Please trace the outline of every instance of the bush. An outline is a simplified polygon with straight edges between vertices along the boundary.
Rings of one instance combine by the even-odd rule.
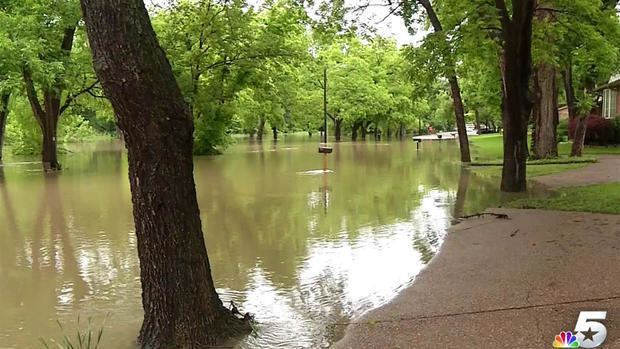
[[[615,133],[614,121],[599,116],[591,115],[587,119],[587,128],[585,140],[585,144],[592,145],[590,144],[606,145],[618,142],[616,138]],[[574,138],[577,126],[577,120],[574,120],[570,123],[569,130],[571,138]]]
[[[612,122],[613,123],[614,133],[613,143],[616,144],[620,144],[620,116],[615,117]]]

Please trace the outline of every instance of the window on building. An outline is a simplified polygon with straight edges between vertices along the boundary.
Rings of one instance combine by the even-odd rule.
[[[615,90],[607,89],[603,91],[603,117],[607,118],[611,118],[616,116],[617,112],[617,91]]]

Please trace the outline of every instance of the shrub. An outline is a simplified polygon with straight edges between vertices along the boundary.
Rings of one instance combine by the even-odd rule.
[[[615,117],[612,122],[613,123],[614,133],[613,143],[616,144],[620,144],[620,116]]]
[[[592,144],[605,145],[615,143],[615,130],[613,121],[599,116],[591,115],[587,118],[587,128],[585,140],[585,144]],[[570,123],[569,130],[571,138],[574,138],[577,126],[577,120],[574,120]]]

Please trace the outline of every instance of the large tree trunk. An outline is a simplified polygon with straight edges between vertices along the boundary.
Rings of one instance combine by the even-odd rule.
[[[583,152],[584,144],[587,131],[587,121],[588,115],[586,114],[578,118],[576,127],[575,134],[572,145],[571,152],[570,156],[575,157],[581,157]]]
[[[0,162],[2,161],[3,155],[3,149],[5,132],[7,120],[8,119],[9,107],[10,93],[3,93],[0,97]]]
[[[273,136],[273,140],[276,141],[278,140],[278,131],[277,127],[272,127]]]
[[[556,82],[556,70],[554,66],[546,61],[538,64],[535,70],[533,81],[534,91],[534,99],[533,118],[534,124],[533,128],[532,157],[538,159],[553,158],[558,156],[557,138],[557,126],[559,122],[558,101],[558,96]],[[554,21],[552,10],[548,8],[553,6],[544,0],[539,0],[541,6],[546,7],[538,10],[536,17],[538,22],[542,23],[546,23]],[[551,32],[547,31],[544,35],[544,39],[549,42],[554,42],[555,38]]]
[[[118,117],[119,127],[123,132],[128,152],[129,176],[141,273],[144,319],[139,338],[140,346],[151,349],[205,348],[248,329],[247,322],[240,320],[222,304],[215,289],[202,231],[193,173],[193,118],[176,82],[170,65],[156,38],[146,9],[142,0],[81,0],[82,8],[97,74]]]
[[[461,161],[467,163],[471,162],[471,158],[468,137],[466,127],[464,107],[460,88],[455,70],[455,65],[452,61],[452,57],[443,57],[444,61],[449,62],[447,78],[449,82],[451,91],[451,95],[453,103],[461,153]],[[442,32],[443,28],[439,19],[430,1],[428,0],[417,0],[423,6],[436,33]]]
[[[551,64],[542,63],[537,66],[534,76],[534,105],[532,110],[534,124],[533,128],[532,157],[538,159],[553,158],[558,156],[557,137],[557,126],[559,121],[558,104],[558,100],[555,69]]]
[[[505,192],[519,192],[526,191],[526,163],[528,155],[527,139],[528,125],[532,106],[529,89],[531,76],[532,54],[531,50],[532,36],[532,24],[535,7],[535,0],[523,0],[512,3],[512,19],[503,0],[495,0],[501,17],[503,46],[502,59],[503,96],[502,100],[503,108],[504,148],[501,190]]]
[[[334,121],[334,125],[335,131],[334,129],[335,140],[336,142],[340,142],[342,137],[342,119],[338,118],[337,117]]]

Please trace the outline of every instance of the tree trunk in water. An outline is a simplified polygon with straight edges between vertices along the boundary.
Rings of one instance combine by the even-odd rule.
[[[367,132],[368,123],[364,122],[362,122],[361,125],[361,138],[364,142],[366,140]]]
[[[45,101],[44,99],[45,113],[43,117],[42,127],[43,141],[42,158],[43,166],[46,171],[52,171],[61,169],[57,156],[57,127],[60,114],[60,96],[52,90],[49,90],[44,93]]]
[[[124,135],[128,152],[129,175],[142,284],[142,295],[144,318],[139,338],[140,347],[149,349],[204,348],[250,329],[247,321],[239,319],[222,304],[215,289],[202,231],[193,173],[193,118],[176,82],[170,64],[156,38],[143,0],[81,0],[82,9],[93,54],[94,65],[105,92],[118,116],[119,126]]]
[[[571,152],[571,157],[581,157],[582,155],[587,129],[587,121],[588,115],[586,114],[578,118],[577,123],[575,134],[572,145]]]
[[[456,76],[452,76],[447,80],[449,80],[455,113],[460,148],[461,154],[461,161],[465,163],[471,163],[471,158],[469,144],[465,121],[465,117],[464,108],[461,95],[460,87]]]
[[[265,130],[265,125],[266,121],[265,121],[264,117],[261,116],[259,119],[259,122],[257,130],[257,140],[262,142],[264,134]]]
[[[3,149],[5,132],[7,120],[8,119],[9,107],[10,93],[4,93],[0,98],[0,163],[3,158]]]
[[[73,98],[67,97],[66,105],[61,106],[61,98],[63,90],[62,83],[56,80],[53,86],[46,88],[43,92],[44,101],[42,106],[39,100],[29,66],[24,66],[22,70],[24,80],[26,87],[26,92],[34,115],[41,129],[43,137],[42,162],[45,171],[55,171],[61,169],[57,156],[57,141],[56,137],[59,118],[66,109]],[[65,28],[60,48],[62,53],[65,57],[69,57],[73,46],[76,29],[75,25]]]
[[[278,132],[277,127],[272,127],[273,136],[273,140],[276,141],[278,140]]]
[[[352,141],[356,142],[358,139],[358,130],[360,126],[358,122],[355,122],[352,127]]]
[[[522,0],[513,4],[512,19],[506,9],[504,1],[498,0],[496,3],[501,16],[503,45],[502,62],[503,96],[502,100],[504,137],[503,164],[501,190],[505,192],[519,192],[526,191],[526,163],[528,155],[527,137],[529,120],[532,107],[529,88],[531,75],[532,55],[531,49],[532,37],[532,24],[536,0]]]
[[[40,104],[35,88],[29,68],[23,68],[23,75],[26,87],[26,91],[32,110],[41,130],[43,139],[42,146],[42,162],[45,171],[54,171],[62,169],[57,158],[57,141],[56,137],[58,121],[60,116],[60,98],[59,94],[56,90],[51,88],[44,91],[44,105]]]
[[[335,140],[336,142],[340,142],[342,137],[342,119],[337,118],[337,119],[334,120],[334,125],[335,131],[334,129]]]
[[[449,63],[449,69],[452,70],[447,76],[450,86],[455,115],[456,124],[459,137],[459,143],[461,154],[461,161],[467,163],[471,162],[471,158],[467,132],[466,128],[464,108],[462,98],[461,91],[455,71],[455,63]],[[443,31],[442,25],[430,1],[428,0],[417,0],[424,8],[433,27],[434,32],[438,33]],[[448,62],[452,62],[452,57],[443,57],[444,60]]]

